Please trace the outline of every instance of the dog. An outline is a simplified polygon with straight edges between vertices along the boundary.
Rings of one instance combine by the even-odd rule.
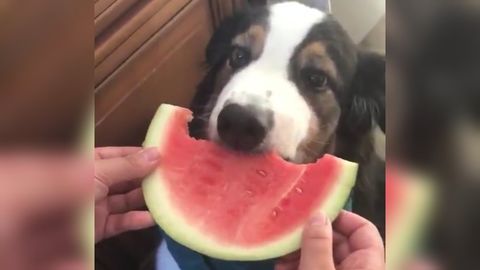
[[[308,163],[314,161],[327,152],[359,164],[359,173],[353,196],[354,211],[368,218],[375,223],[383,236],[384,228],[384,161],[375,154],[373,133],[378,126],[383,132],[385,128],[385,60],[383,56],[372,53],[360,51],[333,16],[296,2],[284,2],[265,8],[254,8],[225,20],[214,34],[206,49],[206,60],[210,70],[199,86],[191,106],[194,117],[189,129],[192,136],[211,140],[238,151],[254,152],[275,151],[286,160],[297,163]]]
[[[189,127],[190,136],[213,141],[237,151],[252,153],[274,151],[286,160],[296,163],[312,163],[327,152],[359,164],[358,178],[353,193],[353,211],[371,220],[384,236],[384,161],[376,155],[372,133],[377,129],[385,130],[385,61],[383,56],[359,50],[335,18],[319,10],[297,2],[284,2],[265,7],[254,7],[226,19],[217,29],[206,48],[206,59],[208,71],[198,88],[191,105],[194,117]]]

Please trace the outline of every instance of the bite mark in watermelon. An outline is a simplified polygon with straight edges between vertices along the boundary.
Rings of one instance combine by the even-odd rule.
[[[273,153],[263,154],[250,154],[234,152],[208,141],[194,139],[189,136],[187,124],[192,118],[192,113],[184,108],[163,104],[158,110],[151,123],[144,143],[144,147],[158,147],[163,155],[157,170],[144,181],[143,187],[146,204],[157,222],[168,235],[178,242],[194,250],[214,258],[229,260],[259,260],[277,257],[291,252],[299,248],[303,226],[313,212],[322,211],[333,220],[344,205],[347,200],[356,178],[357,164],[327,155],[312,164],[291,164]]]

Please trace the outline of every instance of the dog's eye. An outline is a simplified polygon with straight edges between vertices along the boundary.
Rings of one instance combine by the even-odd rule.
[[[308,72],[306,75],[306,79],[309,86],[313,88],[321,90],[326,88],[328,84],[328,79],[326,75],[320,72]]]
[[[326,74],[320,71],[316,70],[306,70],[303,75],[304,75],[305,82],[306,82],[308,86],[316,91],[321,91],[327,88],[328,84],[328,78]]]
[[[229,62],[230,66],[234,69],[236,69],[240,68],[244,66],[250,62],[250,55],[249,51],[243,48],[235,47],[237,48],[234,48],[230,57]]]

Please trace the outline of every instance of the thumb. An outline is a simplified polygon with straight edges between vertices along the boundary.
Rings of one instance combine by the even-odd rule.
[[[312,217],[306,226],[303,233],[299,270],[335,270],[333,259],[332,246],[332,229],[331,224],[327,216],[321,212]]]
[[[96,181],[108,188],[117,183],[128,181],[138,178],[142,178],[151,172],[156,166],[160,157],[160,154],[157,148],[149,148],[127,156],[107,159],[95,160],[95,177]]]

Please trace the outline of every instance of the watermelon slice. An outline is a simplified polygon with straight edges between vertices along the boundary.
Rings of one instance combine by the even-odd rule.
[[[386,261],[388,270],[397,270],[404,269],[404,267],[414,253],[417,246],[421,240],[422,232],[428,222],[431,212],[433,204],[433,187],[426,177],[419,174],[407,173],[406,169],[399,169],[398,167],[388,166],[386,172]]]
[[[192,139],[189,135],[187,125],[192,118],[192,112],[183,108],[165,104],[161,105],[153,119],[144,143],[144,147],[159,147],[163,154],[157,170],[144,181],[143,189],[146,203],[155,220],[169,236],[186,247],[214,258],[229,260],[259,260],[277,257],[291,252],[299,248],[302,229],[306,221],[313,212],[322,210],[333,220],[346,202],[356,178],[357,164],[340,159],[330,155],[326,155],[313,164],[292,164],[273,154],[248,154],[231,151],[209,141]]]

